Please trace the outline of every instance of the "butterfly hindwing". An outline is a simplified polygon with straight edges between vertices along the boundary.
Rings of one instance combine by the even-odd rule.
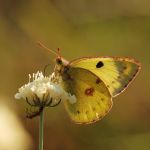
[[[109,90],[112,96],[114,97],[121,93],[129,84],[135,77],[139,71],[140,69],[140,63],[139,63],[133,59],[127,58],[122,58],[104,57],[98,57],[96,58],[83,58],[75,60],[70,63],[70,66],[74,68],[82,68],[86,69],[90,71],[99,77],[105,84]]]
[[[85,69],[79,68],[74,68],[68,67],[62,76],[63,80],[63,86],[67,92],[68,92],[75,95],[77,99],[76,103],[72,104],[68,101],[65,101],[65,107],[71,118],[71,119],[77,123],[91,123],[101,119],[103,117],[108,113],[112,105],[111,95],[102,80],[101,80],[95,75],[91,72]]]

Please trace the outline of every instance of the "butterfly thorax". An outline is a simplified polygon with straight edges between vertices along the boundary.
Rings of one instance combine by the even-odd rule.
[[[61,80],[65,80],[63,79],[67,77],[64,77],[68,75],[67,74],[69,67],[68,62],[69,64],[69,62],[62,58],[58,57],[57,59],[56,57],[56,62],[54,70],[54,78],[60,79]]]
[[[63,71],[64,73],[64,69],[65,69],[69,62],[64,59],[60,57],[58,57],[57,59],[56,57],[56,62],[54,70],[55,74],[60,75],[62,75]]]
[[[69,88],[72,83],[71,80],[72,82],[73,78],[70,74],[70,70],[71,68],[68,61],[65,60],[61,58],[57,58],[56,61],[55,70],[54,68],[55,79],[58,79],[59,81],[59,82],[66,91],[72,93],[71,89]]]

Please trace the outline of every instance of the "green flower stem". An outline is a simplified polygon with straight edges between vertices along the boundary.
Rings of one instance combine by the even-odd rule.
[[[39,150],[43,150],[43,137],[44,133],[43,135],[44,131],[44,109],[43,109],[40,114],[39,127]]]

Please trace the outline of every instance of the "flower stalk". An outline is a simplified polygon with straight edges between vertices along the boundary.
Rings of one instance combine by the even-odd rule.
[[[39,123],[39,150],[43,150],[43,146],[44,136],[44,109],[43,109],[40,114]]]

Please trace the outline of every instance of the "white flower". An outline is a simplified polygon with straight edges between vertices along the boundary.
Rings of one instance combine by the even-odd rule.
[[[41,71],[40,73],[39,70],[37,73],[32,75],[32,78],[29,73],[29,83],[22,86],[19,90],[17,94],[15,94],[15,98],[17,99],[21,99],[22,98],[26,100],[30,105],[35,106],[43,107],[47,106],[51,106],[51,104],[55,104],[53,106],[58,103],[62,100],[69,100],[70,103],[73,104],[76,102],[76,98],[75,95],[71,95],[71,94],[66,92],[61,86],[59,82],[52,82],[51,78],[52,79],[53,78],[54,74],[52,74],[52,77],[44,77],[44,76]],[[31,80],[32,79],[32,82]]]

